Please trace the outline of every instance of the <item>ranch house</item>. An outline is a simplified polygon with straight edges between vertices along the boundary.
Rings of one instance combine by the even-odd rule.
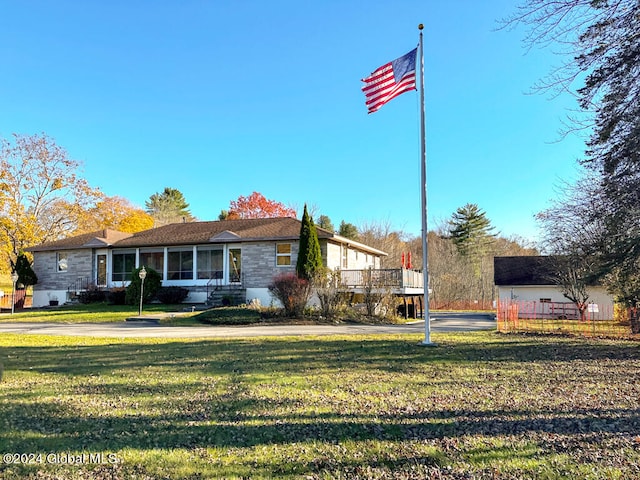
[[[151,268],[160,273],[163,286],[181,286],[190,292],[185,302],[218,304],[223,297],[232,297],[238,303],[248,303],[256,299],[265,306],[274,302],[267,287],[278,273],[295,272],[301,222],[294,218],[268,218],[180,223],[171,224],[132,234],[106,229],[35,246],[28,249],[34,256],[33,267],[39,280],[33,289],[33,307],[47,306],[53,296],[62,303],[72,299],[81,292],[90,288],[109,289],[129,285],[133,268]],[[422,292],[421,274],[403,269],[381,270],[381,264],[387,253],[317,227],[324,265],[331,269],[341,271],[344,285],[354,291],[362,287],[363,272],[377,272],[397,294],[418,294]]]

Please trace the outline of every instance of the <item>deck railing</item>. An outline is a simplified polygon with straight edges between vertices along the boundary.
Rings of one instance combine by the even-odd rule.
[[[404,269],[364,269],[362,270],[341,270],[341,282],[345,287],[360,288],[370,285],[377,288],[381,287],[398,288],[423,288],[423,276],[421,271]]]

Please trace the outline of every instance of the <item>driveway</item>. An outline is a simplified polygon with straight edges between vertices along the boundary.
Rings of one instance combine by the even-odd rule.
[[[0,322],[0,333],[76,336],[110,337],[119,338],[132,337],[179,338],[232,337],[323,335],[360,335],[383,334],[424,334],[424,321],[401,325],[375,325],[353,324],[323,325],[262,325],[240,326],[191,326],[187,327],[171,326],[164,326],[144,321],[131,321],[133,322],[68,324],[56,323],[8,323]],[[434,312],[431,316],[431,332],[446,332],[496,329],[496,323],[493,315],[482,314]]]

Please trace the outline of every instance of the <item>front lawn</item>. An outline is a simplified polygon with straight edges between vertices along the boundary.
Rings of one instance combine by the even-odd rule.
[[[328,478],[561,479],[639,478],[640,474],[640,381],[640,349],[638,343],[601,341],[561,337],[507,336],[489,332],[432,335],[438,347],[420,347],[421,336],[356,336],[190,340],[164,339],[123,339],[5,335],[0,338],[0,362],[5,364],[0,390],[0,448],[4,454],[0,478],[66,479],[85,478],[133,479],[272,478]]]
[[[115,305],[107,303],[92,303],[88,304],[73,304],[54,307],[16,310],[14,314],[4,313],[0,314],[0,322],[51,322],[74,323],[93,323],[125,321],[128,317],[138,316],[138,306],[128,305]],[[184,310],[189,310],[189,304],[174,305],[156,304],[144,304],[143,309],[143,315],[154,316],[165,316],[169,319],[172,314],[186,316]]]

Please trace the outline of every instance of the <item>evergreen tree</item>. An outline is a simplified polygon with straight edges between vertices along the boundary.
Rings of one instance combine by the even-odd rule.
[[[38,282],[38,279],[27,256],[21,252],[17,257],[15,264],[12,262],[12,268],[18,275],[17,284],[25,288],[29,286],[34,285]]]
[[[145,204],[146,210],[154,219],[157,225],[163,225],[171,223],[175,223],[185,221],[191,221],[195,220],[189,210],[189,205],[186,201],[184,195],[178,190],[166,186],[163,192],[153,194]]]
[[[489,254],[495,240],[496,235],[486,214],[475,204],[468,204],[457,209],[449,222],[449,234],[460,255],[468,261],[474,276],[474,282],[480,292],[480,298],[483,304],[489,295],[491,288],[482,280],[486,278],[486,272],[491,269],[491,261]]]
[[[318,220],[317,226],[323,229],[331,232],[335,232],[335,228],[331,221],[331,220],[328,216],[324,215],[319,215]]]
[[[311,217],[308,213],[306,203],[304,209],[301,228],[300,232],[299,249],[296,267],[296,272],[299,278],[311,280],[317,271],[323,267],[322,255],[316,228]]]
[[[340,225],[338,233],[340,236],[354,240],[357,240],[359,236],[358,230],[356,226],[350,223],[348,223],[343,220]]]
[[[484,253],[489,245],[495,240],[495,234],[491,225],[490,221],[486,216],[485,212],[480,209],[477,204],[466,204],[465,206],[458,208],[449,221],[449,234],[451,238],[461,254],[465,256],[475,256]]]

